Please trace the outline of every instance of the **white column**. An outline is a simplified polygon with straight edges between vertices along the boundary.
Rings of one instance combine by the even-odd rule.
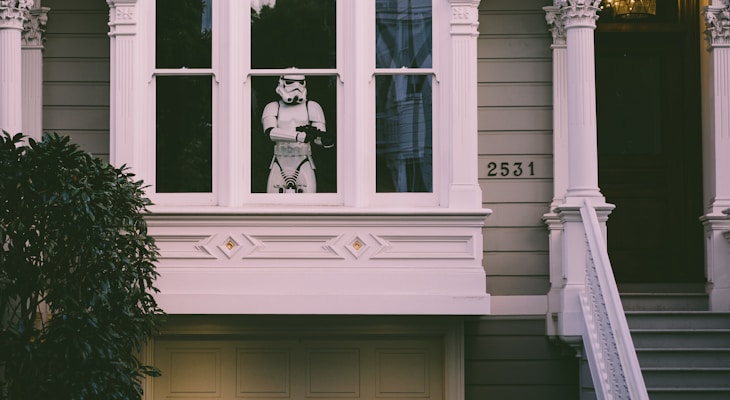
[[[567,106],[567,111],[556,110],[556,135],[561,135],[565,129],[563,124],[567,122],[567,138],[556,137],[556,146],[563,146],[562,150],[556,148],[556,173],[557,185],[567,185],[562,203],[555,205],[554,211],[558,216],[547,220],[554,225],[562,225],[562,232],[552,227],[551,236],[559,235],[559,240],[551,237],[551,252],[559,252],[559,256],[551,254],[551,260],[561,262],[560,269],[555,264],[551,269],[551,279],[555,279],[560,292],[559,317],[555,328],[561,337],[580,336],[584,330],[580,297],[585,292],[586,246],[586,236],[580,212],[586,198],[596,210],[605,235],[605,222],[613,207],[606,203],[598,188],[598,166],[595,80],[594,35],[600,0],[555,0],[554,8],[548,8],[549,15],[556,19],[553,25],[561,22],[565,30],[565,58],[564,73],[559,68],[554,82],[558,108]],[[555,202],[560,201],[561,187],[556,186]],[[567,182],[563,180],[567,174]]]
[[[32,5],[32,1],[22,0],[7,0],[0,3],[0,130],[4,130],[13,135],[22,131],[22,82],[21,33],[28,10]]]
[[[555,3],[563,5],[562,11],[564,24],[566,31],[567,56],[568,92],[568,187],[565,199],[576,198],[580,204],[583,197],[602,197],[598,187],[597,125],[596,120],[595,75],[594,34],[600,0],[563,0]]]
[[[133,131],[138,128],[136,108],[140,105],[134,100],[137,86],[136,72],[140,62],[136,57],[137,33],[137,0],[106,0],[111,9],[109,14],[110,38],[110,164],[117,166],[125,164],[145,170],[139,166],[138,158],[142,152],[136,152]]]
[[[49,7],[30,9],[29,18],[25,24],[25,28],[22,34],[22,114],[22,133],[39,141],[42,135],[43,97],[43,54],[42,56],[45,29]]]
[[[553,41],[551,46],[553,57],[553,73],[552,77],[553,87],[553,199],[551,205],[551,209],[563,203],[568,186],[568,176],[569,172],[568,163],[568,95],[567,91],[568,85],[567,54],[566,32],[563,19],[563,14],[560,8],[556,6],[543,7],[546,13],[546,18],[552,33]]]
[[[551,46],[553,58],[553,196],[549,212],[542,216],[549,229],[549,242],[550,290],[548,294],[548,314],[547,326],[549,335],[556,335],[558,331],[555,317],[560,311],[560,294],[564,286],[565,281],[562,268],[562,247],[563,225],[558,215],[553,210],[562,204],[567,190],[568,174],[568,160],[567,155],[568,143],[567,120],[567,55],[566,36],[560,7],[556,6],[542,7],[546,14],[546,19],[552,33],[553,41]]]
[[[451,82],[451,105],[451,155],[452,167],[448,203],[449,208],[481,208],[482,194],[478,182],[478,166],[477,85],[477,62],[478,12],[479,0],[450,0],[451,12],[450,26],[451,30]]]
[[[725,237],[730,229],[730,221],[726,214],[730,208],[730,0],[715,0],[711,6],[705,8],[704,13],[706,25],[706,38],[709,45],[709,92],[706,98],[705,112],[707,125],[705,135],[707,146],[705,152],[705,182],[708,186],[705,191],[708,195],[706,213],[701,219],[705,228],[708,290],[710,295],[710,309],[718,311],[730,311],[730,247]]]

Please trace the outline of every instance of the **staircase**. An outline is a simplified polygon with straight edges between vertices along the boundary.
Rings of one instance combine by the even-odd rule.
[[[701,285],[625,286],[619,287],[624,308],[648,392],[651,400],[730,400],[730,313],[708,312],[708,300]]]

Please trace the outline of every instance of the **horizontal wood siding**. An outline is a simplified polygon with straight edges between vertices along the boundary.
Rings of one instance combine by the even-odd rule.
[[[549,0],[482,0],[480,6],[478,50],[478,79],[479,181],[483,194],[483,205],[495,211],[487,220],[484,232],[484,267],[487,274],[487,290],[493,295],[544,295],[549,290],[548,235],[542,216],[547,210],[552,197],[552,65],[551,38],[542,8],[553,3]]]
[[[69,136],[85,150],[103,159],[108,160],[109,154],[109,70],[108,6],[105,1],[75,0],[44,0],[42,6],[50,8],[45,36],[44,65],[43,130]]]
[[[550,340],[546,335],[544,317],[485,317],[465,323],[465,391],[467,400],[567,400],[578,399],[578,360],[572,351],[564,345]]]

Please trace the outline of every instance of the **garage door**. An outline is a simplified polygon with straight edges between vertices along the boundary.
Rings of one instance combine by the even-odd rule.
[[[155,343],[154,358],[163,375],[154,379],[154,399],[340,399],[430,399],[439,400],[444,398],[443,337],[427,338],[307,338],[289,337],[283,338],[252,340],[202,340],[158,339]]]

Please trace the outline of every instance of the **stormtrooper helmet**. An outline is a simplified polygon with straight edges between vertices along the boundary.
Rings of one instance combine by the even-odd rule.
[[[280,77],[276,91],[276,92],[286,104],[298,104],[305,101],[307,92],[305,76],[296,74],[287,74]]]

